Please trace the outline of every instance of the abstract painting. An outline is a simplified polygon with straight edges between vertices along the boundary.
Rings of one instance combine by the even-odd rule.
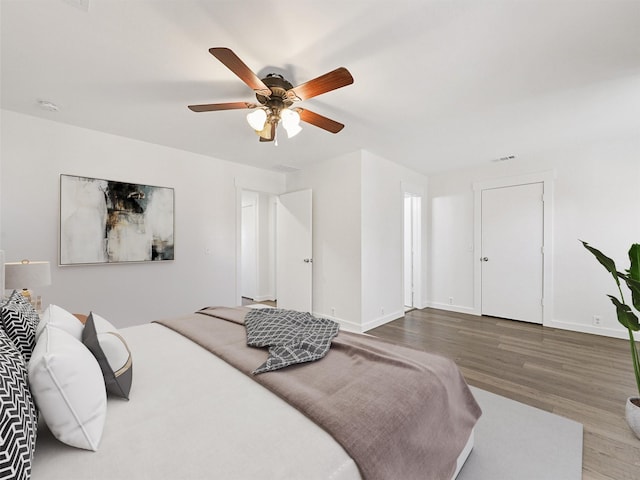
[[[174,192],[172,188],[136,184],[62,174],[60,178],[60,265],[97,264],[131,262],[164,261],[174,259]]]

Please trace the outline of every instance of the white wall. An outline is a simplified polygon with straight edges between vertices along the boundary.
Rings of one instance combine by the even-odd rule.
[[[238,236],[237,213],[237,184],[250,184],[263,191],[284,191],[284,175],[199,155],[27,116],[3,110],[1,145],[1,216],[0,241],[9,262],[26,258],[51,261],[53,285],[39,289],[45,303],[55,303],[73,312],[96,311],[120,327],[183,314],[211,304],[232,305],[237,301],[236,285]],[[59,177],[61,173],[170,187],[175,188],[175,262],[58,267],[58,229]]]
[[[362,155],[362,320],[363,331],[370,329],[404,315],[404,294],[403,285],[404,261],[403,257],[404,249],[404,195],[403,186],[410,182],[426,189],[427,178],[413,171],[363,150]]]
[[[429,177],[429,208],[430,212],[429,247],[430,276],[428,293],[431,306],[470,313],[480,307],[473,294],[473,266],[476,259],[473,250],[473,182],[546,171],[555,171],[552,250],[553,254],[553,309],[548,326],[613,336],[626,336],[626,331],[617,322],[614,309],[606,295],[616,293],[615,284],[609,275],[580,244],[578,238],[587,241],[616,260],[619,269],[628,268],[627,251],[632,242],[640,242],[640,217],[638,213],[640,202],[640,158],[640,138],[615,138],[560,150],[542,151],[507,162],[493,163],[480,167],[449,172]],[[600,315],[603,320],[600,326],[593,325],[593,315]],[[454,299],[453,305],[449,305],[449,296]]]
[[[403,315],[403,184],[409,182],[420,185],[426,190],[427,178],[364,150],[319,163],[303,171],[287,175],[287,190],[292,191],[307,188],[313,189],[313,309],[314,313],[336,319],[346,327],[359,331],[365,331]]]
[[[304,170],[287,174],[287,191],[294,191],[312,188],[313,242],[313,313],[333,318],[346,326],[358,330],[361,322],[361,192],[361,156],[359,152],[355,152],[319,163]]]

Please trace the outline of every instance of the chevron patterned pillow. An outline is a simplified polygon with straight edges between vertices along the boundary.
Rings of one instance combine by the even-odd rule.
[[[5,333],[0,328],[0,435],[2,446],[0,450],[0,479],[29,480],[31,473],[31,466],[36,440],[38,417],[37,411],[28,386],[26,363],[24,357]]]
[[[31,304],[24,298],[20,292],[14,290],[8,300],[2,304],[1,319],[1,325],[7,335],[23,355],[27,363],[35,345],[35,334],[37,325],[39,321],[39,316]]]

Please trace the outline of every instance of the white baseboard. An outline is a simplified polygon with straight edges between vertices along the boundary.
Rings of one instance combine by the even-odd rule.
[[[475,308],[463,306],[447,304],[436,302],[428,302],[427,306],[432,308],[460,313],[468,314],[473,315],[480,316],[481,314],[477,312]]]
[[[400,310],[395,312],[390,313],[366,322],[362,326],[362,333],[372,329],[387,323],[404,316],[404,310]]]
[[[558,320],[552,320],[544,324],[544,326],[549,327],[577,332],[586,333],[615,338],[625,339],[629,339],[628,332],[622,327],[617,329],[606,327],[593,326]]]
[[[363,333],[362,329],[360,325],[354,322],[336,317],[317,312],[313,312],[312,315],[316,317],[322,318],[326,318],[339,323],[341,329],[351,332],[358,333]]]
[[[355,322],[332,316],[315,312],[312,314],[315,316],[330,319],[340,324],[341,328],[347,331],[357,333],[362,333],[404,316],[404,311],[398,311],[393,313],[382,316],[369,321],[363,324],[359,324]]]
[[[623,327],[615,328],[587,325],[573,322],[558,320],[551,320],[544,323],[543,326],[553,328],[597,335],[623,339],[628,339],[628,332]],[[481,313],[476,311],[474,308],[447,304],[436,302],[428,302],[428,307],[453,312],[481,316]],[[635,334],[636,340],[640,340],[639,334]]]

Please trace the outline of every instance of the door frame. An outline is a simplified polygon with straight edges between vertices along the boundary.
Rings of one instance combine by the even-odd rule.
[[[235,228],[236,240],[235,262],[236,266],[235,291],[236,305],[242,305],[242,270],[241,249],[242,219],[242,190],[276,196],[280,195],[283,191],[278,190],[269,185],[247,181],[243,179],[236,178],[234,183],[236,200],[235,205],[236,209],[235,216],[236,224]],[[277,286],[276,284],[274,294],[277,295]]]
[[[413,301],[413,307],[417,309],[421,309],[427,306],[424,302],[426,296],[424,295],[426,280],[425,272],[426,258],[423,254],[426,235],[424,235],[424,212],[426,211],[425,200],[426,197],[424,187],[407,182],[401,182],[401,186],[402,194],[401,199],[402,203],[403,233],[402,237],[403,241],[402,248],[403,248],[402,279],[403,284],[401,301],[404,309],[404,297],[405,293],[404,276],[404,237],[405,233],[404,224],[404,219],[405,197],[408,196],[419,199],[419,212],[413,212],[413,241],[414,245],[413,272],[413,286],[414,290]]]
[[[258,249],[258,192],[243,190],[242,193],[241,218],[240,251],[241,273],[240,275],[241,297],[245,298],[244,294],[249,293],[246,288],[247,279],[244,274],[248,274],[250,269],[253,283],[251,295],[247,297],[255,300],[258,282],[258,258],[259,254]],[[251,227],[252,241],[252,245],[246,245],[243,239],[246,233],[247,224],[245,221],[245,216],[249,207],[252,211],[253,215],[253,221]],[[247,265],[245,255],[247,246],[253,250],[253,258],[250,266]],[[246,194],[250,194],[251,198],[249,204],[245,204]]]
[[[554,182],[556,175],[555,171],[545,171],[543,172],[491,179],[473,183],[474,197],[474,263],[473,267],[474,285],[474,299],[473,314],[482,316],[482,283],[480,258],[482,253],[481,235],[482,231],[482,190],[516,186],[534,183],[543,183],[543,279],[542,322],[543,326],[549,326],[552,320],[551,316],[553,311],[553,243],[553,224]]]

